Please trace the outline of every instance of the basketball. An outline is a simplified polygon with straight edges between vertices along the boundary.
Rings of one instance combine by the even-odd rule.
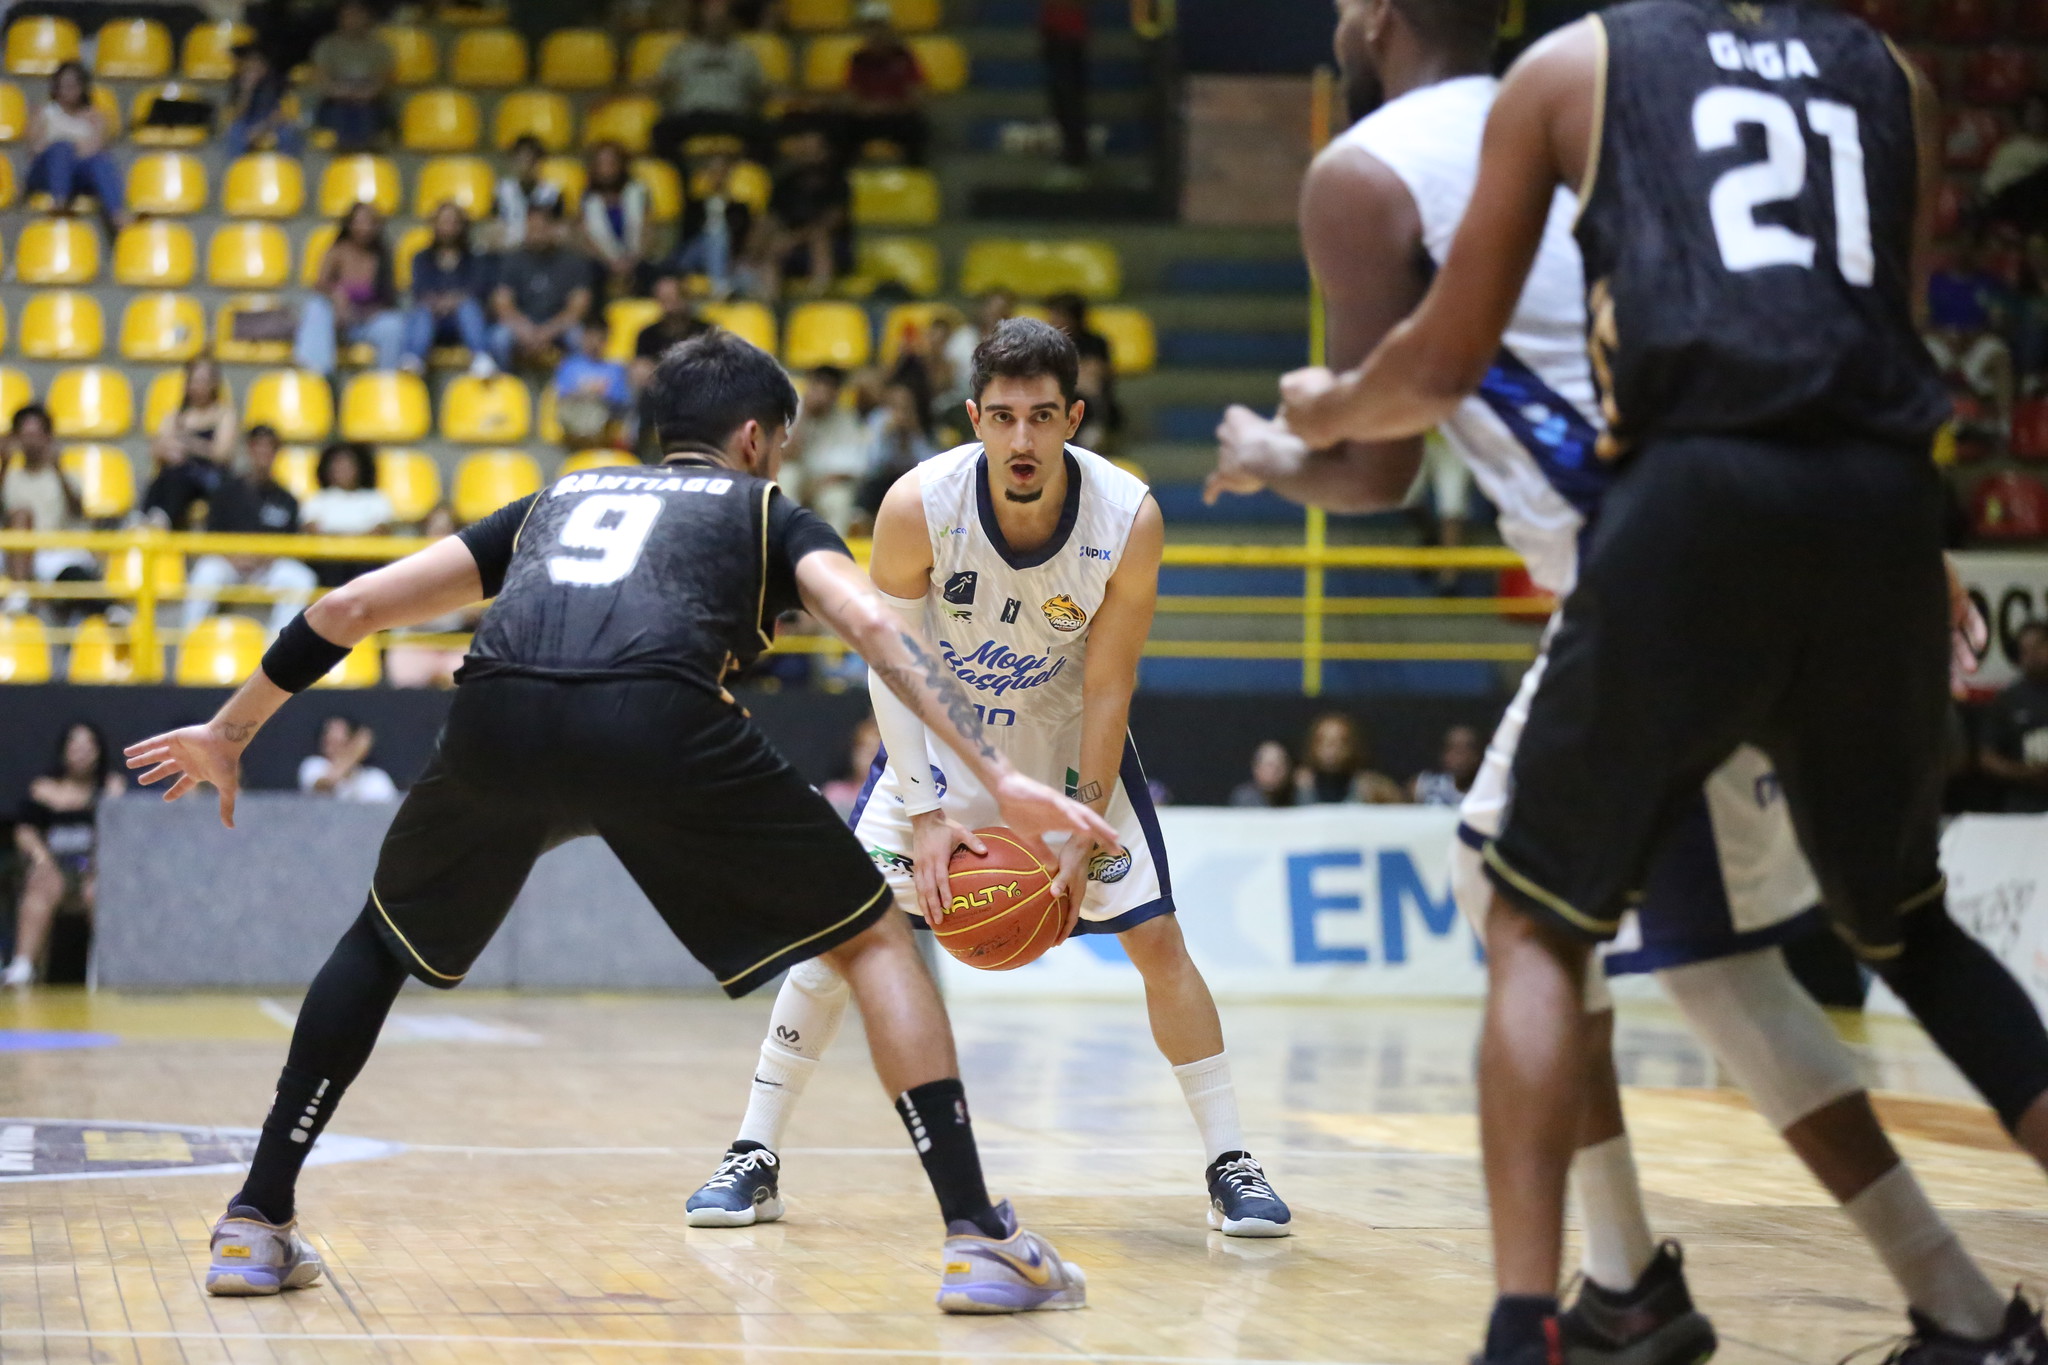
[[[936,931],[940,944],[959,961],[981,970],[1000,971],[1023,967],[1041,957],[1057,940],[1068,907],[1052,896],[1053,859],[1036,841],[1001,826],[975,830],[988,850],[981,856],[962,846],[949,861],[949,897],[943,925]]]

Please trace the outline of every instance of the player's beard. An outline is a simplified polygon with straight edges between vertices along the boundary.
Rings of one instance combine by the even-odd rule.
[[[1007,501],[1020,504],[1030,504],[1038,501],[1043,497],[1044,489],[1027,492],[1019,492],[1005,489],[1004,496]]]

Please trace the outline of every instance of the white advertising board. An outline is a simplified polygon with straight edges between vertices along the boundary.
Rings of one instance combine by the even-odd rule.
[[[2016,631],[2029,620],[2048,621],[2048,555],[1983,552],[1960,552],[1953,556],[1961,579],[1991,628],[1991,644],[1972,682],[1973,687],[1997,689],[2009,684],[2016,676]]]

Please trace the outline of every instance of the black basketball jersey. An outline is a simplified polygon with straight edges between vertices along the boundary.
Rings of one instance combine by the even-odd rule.
[[[1601,12],[1605,58],[1590,190],[1577,229],[1588,281],[1589,348],[1612,430],[1602,452],[1614,456],[1648,436],[1714,433],[1813,439],[1853,435],[1923,448],[1949,412],[1947,400],[1911,317],[1912,259],[1918,166],[1911,86],[1899,59],[1875,30],[1850,16],[1795,0],[1729,4],[1718,0],[1636,0]]]
[[[487,594],[495,597],[475,632],[461,680],[506,674],[576,680],[634,677],[669,678],[719,692],[727,676],[753,662],[772,642],[775,616],[797,606],[794,562],[813,549],[846,549],[830,525],[780,495],[774,483],[710,464],[673,464],[640,472],[604,470],[572,475],[461,533],[478,561]]]

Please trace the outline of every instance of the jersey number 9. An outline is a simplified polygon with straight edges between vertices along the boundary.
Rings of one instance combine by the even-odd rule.
[[[1709,195],[1709,209],[1724,267],[1734,273],[1776,266],[1813,267],[1816,241],[1787,227],[1756,220],[1758,208],[1795,199],[1805,191],[1808,173],[1807,141],[1794,106],[1777,95],[1742,87],[1722,86],[1703,91],[1692,108],[1696,143],[1703,154],[1738,146],[1739,131],[1745,124],[1760,127],[1765,134],[1766,160],[1730,168],[1717,179]],[[1851,285],[1870,286],[1874,279],[1874,258],[1864,154],[1856,109],[1838,102],[1817,99],[1806,102],[1807,124],[1830,144],[1837,258],[1841,277]]]
[[[600,494],[587,496],[574,508],[558,533],[557,544],[565,550],[595,552],[595,556],[574,554],[555,554],[546,561],[551,580],[559,584],[593,587],[614,584],[630,573],[636,564],[649,534],[664,508],[663,499],[650,493],[630,494]]]

